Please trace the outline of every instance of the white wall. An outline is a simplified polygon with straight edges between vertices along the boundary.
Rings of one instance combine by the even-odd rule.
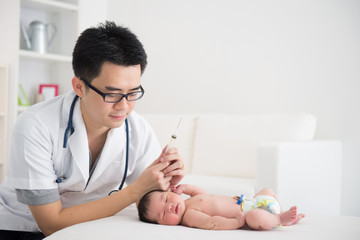
[[[93,27],[98,25],[98,23],[103,22],[106,20],[107,16],[107,3],[106,1],[98,0],[78,0],[79,8],[79,26],[78,28],[80,33],[89,27]]]
[[[140,112],[199,113],[218,112],[234,114],[261,113],[287,113],[310,112],[318,118],[317,138],[339,139],[343,142],[344,154],[343,177],[343,214],[360,216],[360,173],[360,85],[360,1],[354,0],[232,0],[183,0],[179,1],[157,0],[108,0],[108,18],[128,27],[136,33],[145,46],[149,57],[149,65],[143,77],[143,84],[147,93],[136,109]]]

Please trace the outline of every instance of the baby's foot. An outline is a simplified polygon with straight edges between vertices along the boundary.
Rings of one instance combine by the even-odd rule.
[[[305,214],[298,214],[295,219],[287,223],[288,224],[283,224],[283,226],[288,226],[296,224],[303,218],[305,217]]]
[[[281,224],[284,226],[288,226],[296,224],[299,221],[306,216],[304,215],[306,214],[297,214],[297,208],[298,207],[294,206],[287,211],[280,214]]]

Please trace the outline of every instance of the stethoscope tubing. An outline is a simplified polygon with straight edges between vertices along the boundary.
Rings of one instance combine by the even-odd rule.
[[[76,95],[73,100],[70,108],[69,117],[67,125],[67,128],[65,129],[63,145],[63,148],[65,148],[67,147],[67,143],[68,139],[73,133],[74,132],[73,121],[72,123],[73,117],[74,108],[77,98],[78,100],[78,95]]]

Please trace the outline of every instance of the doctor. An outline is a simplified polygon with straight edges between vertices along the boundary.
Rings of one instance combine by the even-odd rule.
[[[153,189],[166,189],[177,184],[184,177],[183,162],[176,148],[165,152],[161,150],[157,138],[148,123],[139,115],[133,111],[137,101],[143,96],[144,92],[140,79],[147,63],[147,57],[142,45],[135,35],[125,28],[117,26],[112,22],[107,22],[96,27],[85,30],[78,39],[73,52],[73,68],[75,76],[72,80],[73,91],[49,101],[35,105],[20,116],[13,131],[8,164],[8,174],[0,188],[0,239],[41,239],[63,228],[79,223],[111,216],[139,200],[143,194]],[[120,191],[113,191],[124,181],[126,176],[126,185]]]

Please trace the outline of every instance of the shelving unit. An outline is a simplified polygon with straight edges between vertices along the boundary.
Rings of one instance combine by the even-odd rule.
[[[72,63],[72,52],[80,31],[92,26],[106,19],[106,3],[100,0],[12,0],[4,1],[0,3],[0,28],[2,32],[0,43],[0,161],[0,182],[4,178],[7,159],[10,136],[13,131],[13,127],[19,114],[29,108],[18,105],[19,88],[19,84],[21,84],[31,104],[35,104],[36,94],[38,93],[40,84],[57,84],[59,87],[59,94],[63,94],[72,89],[71,80],[73,76]],[[29,50],[26,46],[22,30],[23,25],[28,31],[31,21],[40,21],[46,24],[51,23],[55,24],[57,28],[57,32],[53,41],[49,49],[46,54],[42,54]],[[8,76],[6,82],[4,75]]]
[[[47,53],[41,53],[29,50],[25,44],[24,35],[22,28],[19,29],[20,33],[19,66],[19,82],[23,87],[26,94],[31,104],[34,104],[38,90],[40,84],[59,84],[59,93],[61,94],[71,89],[71,79],[73,75],[71,64],[72,59],[71,54],[78,35],[78,0],[61,1],[51,0],[20,0],[20,23],[26,30],[32,21],[40,21],[45,24],[53,24],[57,27],[57,32],[53,41],[50,45]],[[19,105],[17,111],[20,112],[25,109]],[[53,30],[49,27],[48,30],[50,35]]]
[[[63,2],[51,0],[22,0],[22,6],[28,8],[33,8],[38,9],[44,11],[58,11],[62,9],[62,10],[71,11],[78,11],[78,7],[74,1],[72,2]]]
[[[8,66],[4,65],[0,65],[0,182],[1,182],[5,172],[7,156],[7,132],[8,126],[7,128],[8,106],[8,97],[9,79]]]
[[[47,61],[54,61],[71,63],[72,59],[72,57],[63,55],[55,54],[48,53],[44,54],[37,53],[33,51],[24,50],[20,50],[19,53],[21,58],[25,58],[36,59]]]
[[[4,178],[8,152],[9,140],[9,136],[16,121],[17,116],[29,107],[18,106],[18,97],[19,89],[18,84],[22,85],[31,104],[35,103],[35,97],[38,92],[39,84],[59,84],[59,94],[64,93],[71,89],[71,80],[73,73],[71,64],[72,58],[72,51],[79,33],[79,5],[87,6],[85,0],[12,0],[2,2],[0,10],[0,27],[5,31],[0,42],[0,48],[1,52],[0,57],[0,182]],[[27,29],[32,21],[40,21],[44,23],[52,23],[56,25],[57,29],[57,33],[47,53],[43,54],[29,50],[25,43],[22,31],[22,23]]]
[[[73,48],[75,44],[80,31],[92,26],[107,19],[106,12],[107,4],[100,0],[7,0],[0,3],[0,28],[2,32],[0,43],[0,138],[0,183],[5,175],[6,157],[8,149],[10,137],[14,125],[19,114],[29,107],[18,106],[19,84],[22,85],[31,103],[35,103],[35,96],[38,92],[39,88],[39,84],[59,84],[59,94],[63,94],[72,89],[71,80],[73,76],[73,72],[71,64]],[[46,54],[42,54],[28,50],[26,46],[22,32],[21,23],[27,28],[31,22],[37,20],[46,23],[54,23],[57,27],[57,33],[52,44]],[[4,79],[6,74],[8,77],[6,81]]]

